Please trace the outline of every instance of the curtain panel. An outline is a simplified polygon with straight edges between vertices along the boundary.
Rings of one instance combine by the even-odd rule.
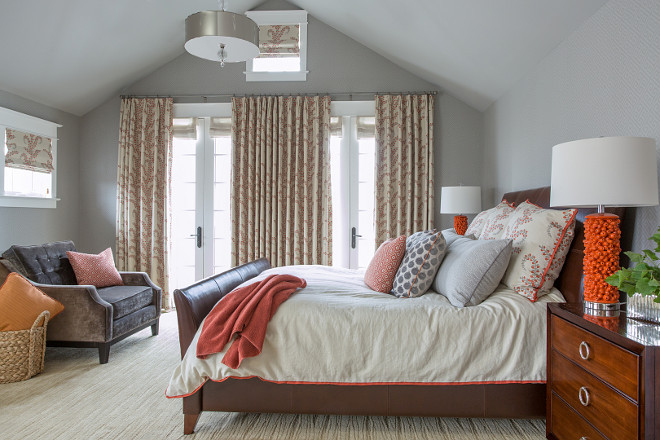
[[[409,235],[414,232],[433,228],[433,189],[434,169],[433,128],[435,95],[429,94],[417,95],[377,95],[375,120],[376,162],[375,229],[376,247],[390,237]]]
[[[331,265],[332,229],[329,149],[330,97],[272,96],[232,98],[233,169],[231,202],[232,222],[232,265],[237,265],[265,256],[273,266],[300,264],[316,264]]]
[[[163,309],[170,310],[172,305],[167,276],[170,220],[172,147],[173,129],[173,98],[123,98],[121,103],[120,116],[118,167],[117,227],[116,232],[117,266],[120,271],[142,271],[147,273],[156,285],[163,289]]]

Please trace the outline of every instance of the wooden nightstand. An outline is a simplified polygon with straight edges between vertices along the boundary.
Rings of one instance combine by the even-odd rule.
[[[594,440],[599,439],[660,439],[660,373],[656,371],[660,366],[660,326],[627,318],[624,311],[616,317],[602,318],[585,315],[582,304],[553,303],[548,305],[547,360],[547,395],[546,430],[548,439]]]

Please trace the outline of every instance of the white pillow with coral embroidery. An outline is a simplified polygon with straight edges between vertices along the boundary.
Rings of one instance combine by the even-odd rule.
[[[512,253],[508,268],[501,282],[533,302],[543,295],[549,292],[562,268],[571,243],[574,236],[576,209],[557,210],[551,209],[545,209],[526,201],[518,206],[510,215],[502,238],[512,240]]]
[[[495,207],[491,209],[491,213],[488,217],[478,238],[482,240],[487,240],[502,239],[504,230],[509,222],[510,215],[514,212],[515,208],[513,204],[509,204],[505,199]]]
[[[485,224],[489,217],[495,208],[491,208],[491,209],[480,212],[473,220],[469,225],[465,233],[466,236],[472,235],[478,239],[482,232]]]

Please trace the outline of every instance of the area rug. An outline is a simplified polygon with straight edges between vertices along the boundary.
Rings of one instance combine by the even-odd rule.
[[[3,440],[46,439],[161,439],[296,440],[318,439],[327,440],[393,440],[397,439],[432,440],[478,440],[493,439],[540,440],[545,438],[544,420],[477,419],[263,414],[225,413],[204,413],[200,416],[195,434],[183,437],[183,419],[180,399],[166,399],[164,394],[171,372],[180,358],[175,313],[166,313],[161,320],[161,331],[157,337],[152,337],[149,329],[140,332],[111,347],[109,364],[99,365],[97,349],[47,348],[44,372],[26,381],[0,385],[0,436]]]

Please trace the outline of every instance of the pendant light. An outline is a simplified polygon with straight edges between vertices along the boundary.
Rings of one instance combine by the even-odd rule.
[[[212,10],[198,12],[187,17],[185,23],[186,41],[184,47],[191,54],[198,57],[218,62],[223,66],[227,62],[240,62],[257,57],[259,53],[259,28],[256,23],[244,15],[224,11],[224,1],[222,1],[222,10]]]

